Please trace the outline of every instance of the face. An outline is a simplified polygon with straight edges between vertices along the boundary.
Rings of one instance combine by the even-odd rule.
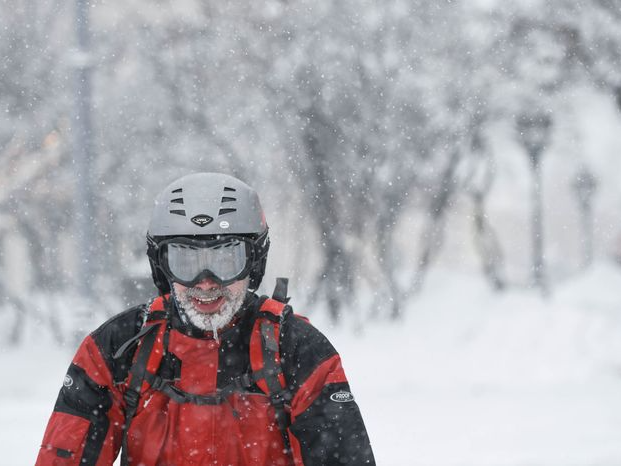
[[[249,284],[249,278],[245,278],[223,287],[210,279],[205,279],[193,287],[187,287],[178,283],[173,283],[173,293],[178,305],[193,325],[203,330],[212,331],[216,337],[217,332],[228,324],[239,310],[244,300]]]

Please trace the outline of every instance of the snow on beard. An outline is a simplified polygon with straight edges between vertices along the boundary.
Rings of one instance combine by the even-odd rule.
[[[214,339],[218,340],[218,331],[225,327],[230,322],[241,307],[245,298],[249,282],[248,278],[245,278],[245,285],[234,290],[224,287],[207,290],[203,290],[199,288],[189,288],[180,292],[173,285],[173,294],[177,304],[182,312],[182,318],[189,320],[193,325],[202,330],[207,331],[213,331]],[[191,298],[211,299],[223,296],[225,301],[222,306],[219,312],[212,314],[203,313],[197,310]]]

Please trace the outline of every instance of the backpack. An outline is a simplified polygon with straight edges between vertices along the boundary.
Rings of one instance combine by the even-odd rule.
[[[124,397],[126,405],[123,429],[121,465],[129,465],[128,448],[128,431],[139,404],[140,396],[150,389],[160,391],[177,403],[191,403],[201,405],[219,404],[236,391],[242,391],[256,384],[269,398],[274,409],[278,426],[283,438],[285,449],[290,456],[291,450],[288,429],[290,422],[290,408],[291,392],[287,389],[280,361],[280,330],[286,318],[293,310],[288,304],[287,290],[288,278],[278,278],[272,298],[262,297],[258,312],[251,334],[249,351],[251,370],[235,378],[233,382],[214,394],[200,395],[185,392],[172,384],[173,377],[163,377],[157,373],[165,367],[173,355],[168,352],[168,338],[171,327],[163,296],[156,298],[149,307],[141,330],[133,337],[122,345],[113,356],[115,360],[121,358],[126,351],[135,344],[139,345],[134,356],[132,365],[128,373],[128,382]]]

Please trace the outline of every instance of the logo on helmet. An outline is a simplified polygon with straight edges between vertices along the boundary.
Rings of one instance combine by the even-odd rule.
[[[191,220],[193,223],[201,227],[203,227],[207,225],[213,221],[213,218],[207,215],[201,214],[193,217]]]

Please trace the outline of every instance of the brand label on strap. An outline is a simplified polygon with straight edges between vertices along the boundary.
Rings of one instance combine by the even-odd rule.
[[[333,393],[330,397],[331,400],[337,402],[342,403],[354,401],[354,396],[350,392],[344,391],[338,391],[340,392]]]

